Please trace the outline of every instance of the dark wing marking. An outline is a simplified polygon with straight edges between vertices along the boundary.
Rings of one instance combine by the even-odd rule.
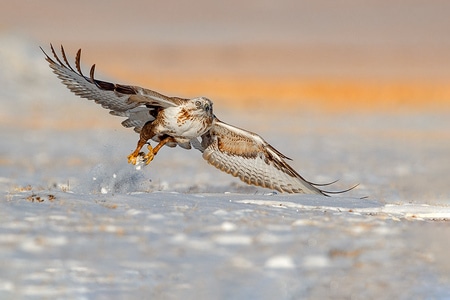
[[[284,160],[288,158],[262,139],[259,135],[230,125],[222,122],[216,119],[215,123],[210,131],[203,136],[201,144],[197,143],[193,146],[203,152],[203,157],[209,163],[219,169],[236,177],[249,184],[277,190],[281,192],[296,193],[319,194],[323,195],[332,194],[338,192],[329,192],[319,189],[320,184],[315,184],[306,180],[300,175]]]

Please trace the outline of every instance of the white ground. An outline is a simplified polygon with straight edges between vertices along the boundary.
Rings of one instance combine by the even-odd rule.
[[[315,196],[277,194],[267,190],[250,187],[206,164],[196,150],[163,149],[148,168],[137,170],[126,163],[126,157],[134,148],[138,136],[120,126],[120,121],[92,103],[72,96],[51,73],[36,45],[4,36],[0,53],[0,116],[2,120],[0,132],[0,298],[116,298],[253,299],[345,298],[364,299],[446,299],[450,297],[450,260],[447,255],[450,244],[450,188],[448,176],[450,169],[450,117],[447,113],[420,114],[320,116],[298,111],[291,112],[284,118],[262,111],[253,112],[249,117],[242,112],[220,111],[224,104],[216,103],[217,114],[226,121],[260,133],[277,148],[295,160],[291,164],[309,180],[324,182],[339,179],[336,190],[360,183],[357,189],[342,196],[330,198]],[[94,119],[94,129],[89,128]]]

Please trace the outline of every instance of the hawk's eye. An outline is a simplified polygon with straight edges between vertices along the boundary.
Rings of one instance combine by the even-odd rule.
[[[200,108],[201,106],[201,102],[200,101],[196,101],[195,104],[197,108]]]

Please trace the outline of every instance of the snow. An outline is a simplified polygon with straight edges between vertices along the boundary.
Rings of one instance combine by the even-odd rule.
[[[1,37],[0,105],[2,121],[0,131],[0,298],[58,298],[101,299],[122,298],[245,299],[352,298],[405,299],[420,298],[445,299],[450,297],[450,275],[449,247],[450,191],[448,180],[450,161],[449,117],[446,113],[345,115],[325,116],[291,112],[283,119],[278,116],[277,128],[266,128],[260,133],[277,148],[293,159],[292,165],[309,180],[325,182],[340,179],[334,186],[337,190],[360,182],[358,189],[337,197],[280,194],[272,191],[248,186],[208,165],[195,150],[163,149],[148,167],[137,169],[127,164],[126,157],[134,148],[138,136],[121,127],[119,120],[92,103],[72,96],[58,81],[47,66],[37,46],[22,38]],[[242,112],[216,112],[227,122],[256,131],[261,120],[255,116],[243,117]]]

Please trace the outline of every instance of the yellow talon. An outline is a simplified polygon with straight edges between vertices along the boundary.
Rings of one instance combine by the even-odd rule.
[[[136,155],[133,153],[131,154],[127,157],[128,159],[128,163],[135,165],[136,165],[137,161],[137,155]]]
[[[144,157],[145,163],[145,165],[148,165],[154,158],[154,154],[152,146],[149,144],[147,147],[149,151]]]
[[[128,159],[128,163],[135,165],[137,164],[137,160],[138,156],[144,156],[144,153],[140,152],[139,152],[146,142],[146,140],[142,139],[140,139],[137,144],[137,146],[135,150],[127,157]]]
[[[151,145],[148,145],[147,149],[148,148],[149,151],[146,155],[144,152],[140,152],[136,154],[136,152],[131,153],[127,158],[128,159],[128,163],[135,165],[136,165],[138,161],[138,157],[141,156],[143,159],[145,163],[145,165],[147,165],[153,160],[154,156],[153,149]]]
[[[154,149],[149,143],[147,147],[149,151],[147,154],[142,153],[144,152],[139,152],[146,142],[145,140],[141,139],[140,139],[134,152],[133,152],[127,157],[128,159],[128,163],[135,165],[137,164],[137,160],[138,156],[144,157],[143,158],[145,162],[145,165],[148,165],[154,158],[154,157],[163,146],[168,142],[174,141],[172,137],[166,137],[166,138],[159,142],[159,143]]]

